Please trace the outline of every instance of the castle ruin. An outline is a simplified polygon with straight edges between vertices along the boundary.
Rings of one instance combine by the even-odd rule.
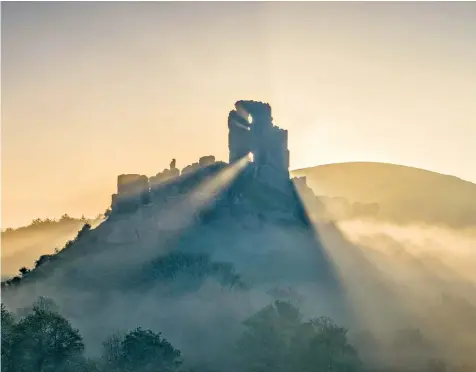
[[[274,125],[272,115],[271,107],[269,104],[256,101],[244,101],[242,100],[235,103],[235,110],[230,111],[228,119],[229,135],[228,139],[229,143],[229,160],[230,164],[240,159],[245,156],[250,156],[252,159],[256,179],[269,186],[280,189],[282,191],[286,191],[289,184],[289,165],[288,132]]]
[[[235,109],[230,112],[228,118],[228,127],[229,165],[249,156],[250,162],[227,192],[231,205],[236,205],[239,200],[244,200],[243,196],[250,193],[254,195],[259,194],[265,195],[286,210],[293,209],[292,205],[295,198],[293,184],[290,178],[289,167],[288,132],[274,125],[272,115],[271,106],[266,103],[249,100],[240,100],[234,104]],[[159,204],[187,194],[205,177],[227,166],[225,162],[217,162],[213,156],[203,156],[198,162],[185,166],[181,171],[177,168],[175,159],[170,163],[170,167],[149,178],[141,175],[122,175],[118,177],[117,193],[113,197],[111,209],[118,211],[132,211],[145,204]],[[243,209],[243,203],[239,202],[239,208]]]

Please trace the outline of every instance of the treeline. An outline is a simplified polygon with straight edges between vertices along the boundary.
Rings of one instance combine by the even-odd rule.
[[[80,332],[72,326],[68,320],[61,316],[55,303],[48,298],[39,298],[31,308],[22,309],[14,315],[2,304],[1,311],[2,332],[1,337],[1,372],[8,372],[150,372],[154,371],[173,372],[213,372],[209,368],[201,366],[193,366],[182,352],[171,344],[161,333],[143,329],[139,327],[131,331],[114,333],[102,343],[102,348],[98,357],[92,358],[85,356],[85,346]],[[414,369],[410,364],[400,369],[390,368],[371,369],[365,366],[355,348],[350,343],[346,329],[339,326],[326,316],[304,321],[298,308],[288,302],[277,301],[256,312],[243,323],[244,329],[233,350],[230,350],[230,362],[225,371],[256,372],[360,372],[366,371],[393,372],[405,372],[417,370],[423,372],[469,372],[475,370],[468,368],[449,369],[442,361],[429,360],[422,364],[423,368]],[[402,340],[411,344],[411,339]],[[216,330],[221,333],[227,330]]]

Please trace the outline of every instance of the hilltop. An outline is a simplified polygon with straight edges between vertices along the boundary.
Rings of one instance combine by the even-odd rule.
[[[455,228],[464,228],[476,226],[476,184],[455,177],[417,168],[385,163],[361,162],[351,162],[324,165],[296,170],[290,173],[294,176],[307,176],[307,182],[317,196],[321,196],[345,198],[353,202],[378,203],[379,209],[376,218],[397,223],[417,223],[445,225]]]

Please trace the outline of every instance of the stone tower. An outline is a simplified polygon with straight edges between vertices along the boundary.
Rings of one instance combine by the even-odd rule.
[[[284,191],[288,187],[289,175],[289,165],[288,132],[278,127],[273,124],[271,108],[270,104],[254,101],[237,101],[235,104],[235,110],[231,111],[228,118],[229,136],[229,159],[230,163],[234,162],[251,153],[253,157],[253,167],[255,167],[257,179],[261,182]]]

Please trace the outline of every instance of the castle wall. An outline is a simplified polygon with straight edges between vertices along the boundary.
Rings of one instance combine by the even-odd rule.
[[[172,168],[174,169],[165,169],[161,172],[157,173],[156,175],[149,178],[150,187],[152,191],[161,185],[178,177],[179,177],[180,173],[180,171],[176,168]]]
[[[159,204],[177,196],[181,193],[185,193],[195,186],[193,182],[197,177],[194,177],[194,173],[203,169],[212,169],[214,165],[221,166],[221,162],[217,163],[214,156],[208,155],[200,158],[198,162],[185,166],[181,171],[177,168],[175,158],[171,161],[169,169],[165,169],[154,176],[147,178],[147,176],[136,174],[125,174],[118,176],[117,185],[117,192],[111,196],[111,210],[121,212],[134,212],[142,204],[157,203]],[[190,181],[186,180],[190,177]]]

